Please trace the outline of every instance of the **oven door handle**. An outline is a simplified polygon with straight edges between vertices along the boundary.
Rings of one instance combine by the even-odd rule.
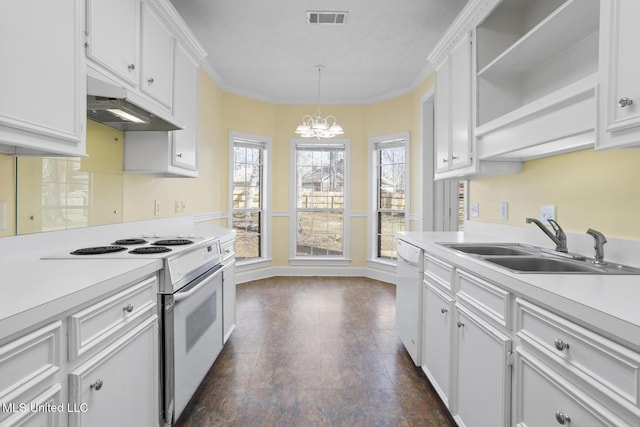
[[[212,280],[221,272],[219,268],[213,273],[202,278],[200,282],[188,291],[180,291],[174,294],[174,303],[176,304],[181,301],[188,298],[195,293],[208,284]]]

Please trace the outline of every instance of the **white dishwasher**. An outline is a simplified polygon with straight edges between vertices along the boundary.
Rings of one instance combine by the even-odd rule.
[[[398,239],[397,246],[397,252],[398,256],[397,263],[396,286],[396,331],[416,366],[421,366],[422,362],[422,289],[422,285],[424,269],[423,250],[404,241]]]

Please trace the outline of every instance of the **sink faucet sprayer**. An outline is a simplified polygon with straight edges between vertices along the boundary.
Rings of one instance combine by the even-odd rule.
[[[555,234],[555,235],[551,233],[545,225],[540,221],[534,218],[526,218],[526,223],[533,223],[537,225],[556,245],[556,251],[566,253],[568,252],[566,235],[563,230],[560,226],[555,220],[551,219],[546,220],[551,226]]]
[[[595,254],[593,263],[597,265],[604,265],[608,264],[604,261],[604,251],[603,247],[605,243],[607,243],[606,237],[600,232],[596,230],[590,228],[585,232],[592,236],[595,240],[595,246],[594,244]]]

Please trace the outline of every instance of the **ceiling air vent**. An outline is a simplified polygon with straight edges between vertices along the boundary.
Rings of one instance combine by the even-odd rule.
[[[316,24],[341,25],[346,23],[348,12],[344,11],[307,11],[307,23],[312,24]]]

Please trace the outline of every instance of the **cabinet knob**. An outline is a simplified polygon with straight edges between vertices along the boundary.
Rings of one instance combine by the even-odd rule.
[[[633,104],[633,100],[632,100],[627,97],[622,97],[618,102],[619,106],[622,108]]]
[[[444,163],[444,164],[448,163],[448,159],[444,158],[442,159],[442,163]]]
[[[131,313],[133,311],[134,307],[132,304],[129,304],[123,308],[123,310],[129,313]]]
[[[148,84],[152,84],[154,83],[154,79],[155,78],[151,77],[147,79]]]
[[[447,309],[443,308],[441,308],[441,312],[442,314],[446,314],[448,311]]]
[[[457,324],[458,328],[460,328],[464,327],[464,323],[460,321],[458,321]]]
[[[129,64],[127,67],[129,71],[131,71],[135,70],[136,66],[135,68],[135,64]]]
[[[103,382],[100,378],[90,385],[90,389],[92,389],[98,391],[102,388],[103,384]]]
[[[555,414],[556,421],[560,424],[563,425],[570,423],[570,417],[566,414],[560,411],[557,411]]]
[[[457,156],[453,155],[452,158],[452,160],[458,160],[459,158],[459,156]]]
[[[182,158],[183,156],[183,154],[181,153],[179,153],[175,156],[178,158]]]
[[[560,351],[563,351],[569,349],[569,344],[561,339],[556,339],[554,342],[555,348]]]

